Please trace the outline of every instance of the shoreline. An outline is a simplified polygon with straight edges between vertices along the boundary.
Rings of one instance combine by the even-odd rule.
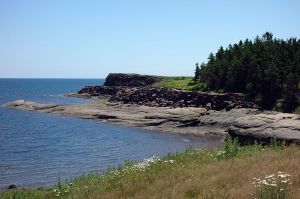
[[[19,100],[5,104],[6,107],[22,110],[33,111],[49,114],[59,115],[84,119],[89,119],[110,124],[153,131],[194,135],[199,136],[209,136],[219,138],[222,143],[227,137],[237,138],[242,145],[250,144],[256,142],[264,144],[271,142],[274,138],[287,144],[300,144],[300,115],[287,113],[283,113],[272,111],[264,111],[253,108],[235,108],[228,110],[214,110],[201,107],[172,107],[168,106],[162,107],[139,104],[124,103],[110,100],[110,96],[104,95],[91,97],[87,103],[81,104],[42,104],[29,101]],[[66,94],[66,96],[88,98],[87,94]]]
[[[288,144],[300,144],[300,115],[270,111],[263,111],[252,108],[234,108],[230,110],[209,110],[199,107],[154,107],[136,104],[125,104],[121,102],[113,102],[109,101],[109,96],[97,96],[90,98],[88,102],[83,104],[68,104],[64,105],[54,104],[41,104],[29,101],[19,100],[12,102],[6,104],[6,107],[22,110],[33,111],[49,114],[59,115],[84,119],[89,119],[105,123],[153,131],[183,134],[188,134],[198,136],[209,136],[219,138],[222,142],[228,137],[237,138],[241,144],[248,144],[256,141],[265,144],[275,138]],[[69,94],[66,96],[79,97],[86,97],[85,95]]]
[[[63,96],[72,97],[79,97],[88,99],[88,102],[81,104],[43,104],[30,101],[18,100],[4,104],[4,107],[27,111],[33,111],[60,116],[73,117],[81,119],[88,119],[107,124],[150,131],[154,131],[164,133],[186,134],[194,136],[210,136],[224,140],[226,133],[222,132],[221,130],[207,133],[206,131],[199,131],[193,128],[193,122],[197,122],[196,119],[199,115],[207,115],[207,110],[203,108],[196,108],[190,107],[182,108],[160,107],[151,107],[142,105],[130,104],[125,104],[113,102],[109,102],[109,97],[105,96],[88,98],[87,96],[78,94],[66,94]],[[168,120],[170,121],[163,121]]]

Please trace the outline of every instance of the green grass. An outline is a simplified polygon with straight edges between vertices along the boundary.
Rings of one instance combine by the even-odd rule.
[[[110,169],[105,174],[93,173],[75,178],[70,182],[66,182],[58,181],[56,185],[50,189],[40,189],[28,190],[16,189],[0,193],[0,198],[6,199],[21,198],[35,199],[38,198],[143,198],[251,198],[256,190],[252,183],[254,177],[262,177],[278,171],[283,171],[292,175],[291,179],[293,183],[288,188],[289,192],[286,195],[290,198],[298,198],[297,194],[300,190],[300,173],[299,169],[300,159],[300,151],[298,147],[285,147],[274,145],[264,148],[259,145],[240,147],[236,141],[231,141],[226,143],[224,147],[219,149],[209,150],[191,149],[181,153],[175,153],[169,154],[159,160],[156,160],[147,164],[128,161],[116,168]]]
[[[162,81],[157,82],[152,86],[159,87],[170,87],[175,88],[188,89],[192,86],[189,86],[189,83],[192,81],[193,77],[186,77],[182,76],[184,77],[164,77]]]
[[[162,81],[157,82],[152,86],[157,87],[165,87],[182,89],[189,90],[194,90],[194,91],[198,90],[202,90],[206,89],[206,86],[204,84],[196,83],[193,81],[193,77],[185,76],[179,77],[164,77]]]

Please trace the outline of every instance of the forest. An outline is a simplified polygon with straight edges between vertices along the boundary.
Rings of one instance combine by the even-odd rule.
[[[248,100],[254,101],[260,105],[263,109],[273,109],[286,112],[293,112],[298,105],[300,70],[300,41],[295,38],[291,38],[286,40],[274,38],[272,33],[266,32],[261,37],[257,36],[254,40],[247,39],[238,43],[225,47],[220,47],[215,54],[211,53],[208,58],[207,62],[200,65],[196,62],[196,67],[194,81],[198,83],[205,83],[208,90],[212,90],[222,92],[226,92],[243,93]]]

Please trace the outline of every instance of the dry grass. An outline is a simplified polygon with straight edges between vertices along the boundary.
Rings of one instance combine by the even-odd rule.
[[[299,148],[292,147],[287,149],[276,151],[269,149],[258,154],[236,158],[228,160],[223,160],[206,164],[188,164],[176,165],[172,170],[167,173],[163,172],[158,174],[157,178],[151,183],[146,179],[135,184],[128,183],[123,185],[121,189],[102,195],[96,198],[160,198],[234,198],[252,198],[253,192],[254,194],[253,177],[259,177],[274,173],[278,171],[284,171],[292,175],[291,198],[299,198],[300,188],[300,172],[299,168],[300,162],[300,152]],[[95,195],[90,197],[95,197]]]
[[[300,188],[300,152],[299,147],[288,147],[283,149],[274,148],[258,149],[254,148],[249,150],[247,148],[232,158],[219,158],[216,151],[190,151],[179,154],[173,154],[166,157],[157,163],[151,165],[142,171],[134,172],[122,172],[124,167],[119,168],[121,174],[113,175],[107,173],[105,177],[97,175],[92,175],[78,178],[73,181],[72,194],[62,198],[72,197],[73,198],[136,198],[155,198],[159,199],[166,198],[238,198],[253,198],[254,188],[253,183],[253,177],[263,177],[266,175],[282,171],[292,175],[291,179],[293,183],[290,187],[290,198],[299,198]],[[55,198],[55,194],[49,195],[49,191],[45,191],[45,196],[40,198]],[[167,160],[175,160],[175,163],[163,163]]]

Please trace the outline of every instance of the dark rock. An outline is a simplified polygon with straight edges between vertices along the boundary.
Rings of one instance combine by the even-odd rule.
[[[156,82],[162,80],[162,77],[146,75],[134,74],[130,74],[114,73],[110,73],[107,77],[105,82],[104,85],[105,86],[119,86],[138,87],[145,86],[154,84]]]
[[[98,114],[94,114],[94,116],[98,119],[117,119],[117,116],[111,115]]]
[[[170,88],[143,87],[142,87],[123,87],[115,95],[111,96],[110,101],[121,102],[127,104],[140,104],[148,106],[171,107],[206,107],[207,109],[220,110],[224,109],[228,111],[234,108],[257,108],[256,104],[249,102],[245,101],[242,96],[232,93],[228,93],[222,94],[201,92],[181,90]]]
[[[182,121],[183,124],[178,126],[179,127],[194,127],[199,125],[200,123],[201,125],[201,121],[196,118],[197,119],[193,119]]]
[[[8,186],[7,189],[16,189],[17,188],[16,185],[12,184]]]
[[[137,87],[115,86],[87,86],[79,91],[79,94],[88,94],[91,96],[97,96],[106,95],[110,96],[109,102],[121,102],[125,104],[136,104],[149,106],[168,107],[204,107],[209,110],[223,110],[223,109],[228,111],[234,108],[258,108],[256,104],[249,102],[245,101],[243,97],[237,94],[232,93],[228,93],[222,94],[201,92],[181,90],[170,88],[158,88],[149,86],[145,87]]]
[[[120,88],[119,87],[111,86],[87,86],[85,87],[78,92],[78,94],[88,94],[92,96],[107,95],[114,95],[118,92]]]
[[[161,80],[162,77],[133,74],[125,74],[113,73],[108,75],[104,86],[88,86],[80,90],[78,94],[86,96],[86,95],[95,96],[106,95],[110,96],[109,102],[120,102],[126,104],[136,104],[148,106],[167,107],[204,107],[208,110],[226,110],[228,111],[235,108],[257,108],[256,104],[245,101],[243,97],[237,94],[231,93],[227,93],[223,94],[202,92],[190,91],[162,87],[160,88],[149,86],[157,81]]]

